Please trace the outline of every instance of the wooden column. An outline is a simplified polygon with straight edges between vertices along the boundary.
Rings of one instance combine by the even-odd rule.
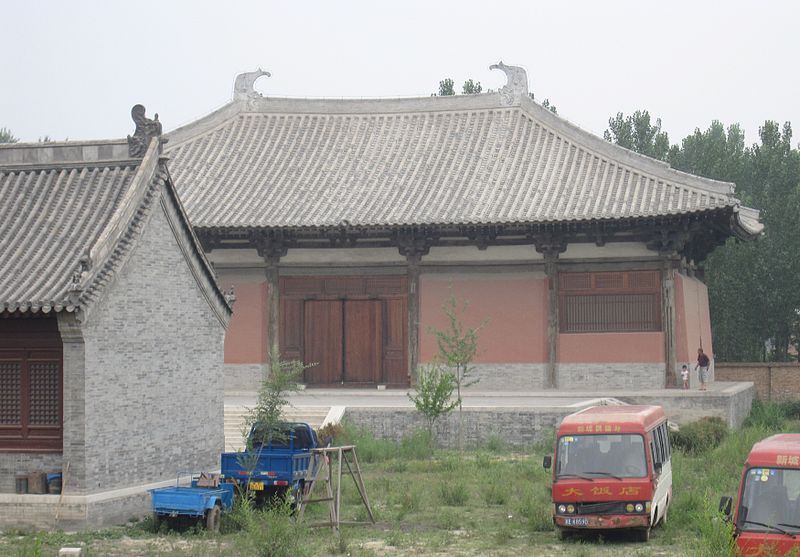
[[[409,383],[413,384],[415,381],[418,362],[419,342],[419,315],[420,311],[419,296],[419,285],[420,271],[419,264],[422,257],[418,255],[407,255],[408,266],[407,268],[408,280],[408,362]]]
[[[419,355],[419,332],[420,294],[419,281],[421,272],[420,268],[421,258],[429,253],[430,247],[430,242],[426,237],[409,235],[398,235],[395,240],[398,246],[399,253],[405,257],[407,262],[408,290],[407,306],[408,310],[408,370],[409,382],[412,386],[415,382]]]
[[[251,234],[249,240],[251,244],[265,261],[265,274],[267,281],[268,291],[267,326],[269,355],[279,355],[280,347],[280,306],[279,283],[279,260],[289,252],[287,242],[284,237],[274,232],[266,231],[256,231]]]
[[[547,329],[548,339],[548,360],[547,371],[545,379],[546,387],[555,390],[559,385],[557,365],[557,355],[558,337],[560,328],[559,319],[559,291],[558,256],[565,251],[567,245],[564,239],[555,235],[546,235],[535,240],[536,251],[544,255],[545,271],[548,281],[548,325]]]
[[[280,334],[280,305],[279,282],[279,269],[278,264],[279,258],[264,258],[267,264],[265,272],[267,281],[268,291],[268,295],[267,299],[268,303],[267,315],[268,319],[269,357],[273,354],[279,354],[280,348],[279,336]]]
[[[677,387],[676,365],[677,367],[675,328],[676,323],[675,273],[679,262],[673,257],[665,257],[662,262],[661,282],[662,286],[662,321],[665,343],[665,370],[664,387]]]
[[[549,254],[545,254],[545,271],[548,281],[548,325],[547,329],[548,341],[548,364],[546,378],[546,387],[553,389],[558,388],[557,365],[557,345],[559,330],[559,282],[557,260],[557,255]]]

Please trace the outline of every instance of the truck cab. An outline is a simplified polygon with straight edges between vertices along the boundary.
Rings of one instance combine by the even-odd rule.
[[[558,536],[562,539],[572,532],[617,529],[628,529],[636,533],[640,540],[648,541],[652,526],[665,519],[672,496],[671,452],[668,435],[666,415],[660,406],[627,406],[597,406],[588,408],[564,418],[558,429],[554,457],[545,456],[544,465],[546,469],[553,468],[552,488],[553,520]]]
[[[223,477],[254,493],[257,501],[265,500],[280,495],[291,489],[296,495],[302,490],[311,461],[311,451],[319,446],[316,432],[309,424],[296,422],[285,422],[280,425],[276,435],[266,434],[258,424],[253,425],[248,436],[247,451],[222,453],[220,466]]]
[[[730,497],[722,497],[719,510],[729,517],[733,514],[734,533],[739,550],[743,556],[768,555],[782,556],[793,551],[800,552],[800,434],[779,434],[767,438],[754,445],[746,460],[740,482],[739,492],[735,501]]]

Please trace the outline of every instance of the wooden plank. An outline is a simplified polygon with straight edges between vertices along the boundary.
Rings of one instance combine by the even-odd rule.
[[[383,353],[383,381],[389,385],[409,385],[408,366],[408,344],[407,335],[408,325],[407,302],[406,298],[392,298],[386,300],[384,304],[383,329],[384,334]]]
[[[304,353],[303,362],[308,365],[313,363],[318,364],[305,370],[305,381],[309,384],[328,384],[339,383],[343,380],[342,365],[342,301],[333,301],[310,300],[305,302],[304,311]]]
[[[383,336],[382,303],[377,300],[346,300],[344,306],[344,381],[350,383],[376,383],[381,381],[382,361],[382,342]]]

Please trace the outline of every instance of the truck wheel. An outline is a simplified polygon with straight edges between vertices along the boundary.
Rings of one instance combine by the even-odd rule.
[[[221,507],[218,502],[210,509],[206,513],[206,529],[210,532],[214,533],[218,533],[220,527]]]

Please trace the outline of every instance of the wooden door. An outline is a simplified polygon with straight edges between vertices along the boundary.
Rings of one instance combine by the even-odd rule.
[[[382,329],[383,321],[382,302],[378,300],[346,300],[344,304],[344,381],[350,383],[377,383],[382,382]]]
[[[407,335],[408,323],[407,304],[405,298],[390,298],[385,301],[383,329],[383,358],[384,376],[383,380],[386,384],[397,386],[409,384],[407,363],[408,345]]]
[[[306,300],[304,306],[304,317],[303,360],[305,364],[317,364],[305,370],[305,382],[311,384],[330,384],[339,383],[343,380],[342,365],[343,360],[342,347],[342,340],[343,306],[341,301]]]

